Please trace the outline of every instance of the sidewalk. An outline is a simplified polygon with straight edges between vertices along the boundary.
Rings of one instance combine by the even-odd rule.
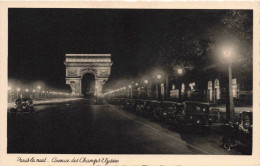
[[[250,107],[251,106],[243,107],[239,107],[235,106],[234,109],[235,113],[238,114],[244,111],[247,111],[252,112],[252,106]],[[226,112],[226,105],[219,105],[212,108],[219,109],[220,112]]]
[[[60,103],[69,101],[78,100],[82,98],[57,98],[59,99],[55,99],[41,100],[33,100],[33,104],[36,105],[45,104],[56,103]],[[15,106],[15,104],[13,101],[12,103],[8,103],[7,108],[9,109],[14,106]]]

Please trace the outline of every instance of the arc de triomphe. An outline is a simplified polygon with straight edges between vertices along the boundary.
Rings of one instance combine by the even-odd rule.
[[[66,58],[64,63],[66,67],[66,84],[70,85],[72,90],[72,93],[80,95],[82,95],[82,78],[86,73],[90,73],[94,75],[95,77],[95,89],[97,96],[101,96],[102,94],[102,88],[105,82],[107,81],[110,74],[112,63],[111,58],[111,54],[66,54]]]

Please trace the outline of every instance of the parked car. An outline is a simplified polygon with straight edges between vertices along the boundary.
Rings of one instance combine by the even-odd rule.
[[[163,101],[161,104],[162,111],[161,112],[161,121],[164,123],[169,124],[171,118],[174,113],[174,109],[176,104],[176,102],[168,101]]]
[[[135,102],[135,112],[138,114],[142,115],[143,114],[144,106],[144,102],[146,102],[142,99],[136,99]]]
[[[124,109],[133,111],[134,109],[135,111],[135,100],[133,99],[126,99],[126,101],[124,105]]]
[[[172,111],[170,115],[169,113],[169,120],[168,118],[169,122],[168,122],[170,125],[171,129],[178,131],[179,130],[182,123],[182,121],[184,117],[184,104],[182,103],[176,103],[174,106],[173,111]]]
[[[14,107],[10,109],[10,112],[12,116],[21,115],[33,115],[33,114],[35,111],[33,106],[33,102],[32,99],[28,98],[20,98],[15,101],[15,105]]]
[[[146,117],[151,117],[152,115],[152,107],[150,105],[150,100],[145,100],[144,103],[142,111],[142,115],[144,115]]]
[[[115,98],[108,98],[107,101],[108,104],[114,104],[114,102]]]
[[[231,122],[224,123],[222,126],[223,128],[223,140],[222,138],[223,143],[223,147],[228,150],[230,150],[235,147],[237,147],[244,151],[246,153],[251,154],[252,152],[252,128],[253,126],[252,121],[253,123],[252,116],[252,112],[245,111],[239,114],[239,119],[233,123]]]
[[[126,99],[124,98],[116,98],[115,100],[115,104],[118,105],[124,105],[126,103]]]
[[[151,100],[149,104],[151,112],[149,113],[152,113],[153,120],[158,121],[162,120],[161,119],[162,110],[161,106],[161,102],[157,100]]]
[[[182,117],[180,117],[179,124],[180,127],[189,127],[191,130],[199,132],[203,132],[210,128],[209,127],[211,124],[212,126],[212,104],[208,103],[199,102],[195,102],[187,101],[184,105],[184,113]]]

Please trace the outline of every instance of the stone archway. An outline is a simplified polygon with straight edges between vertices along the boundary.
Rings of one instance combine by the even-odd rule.
[[[91,98],[95,96],[95,76],[91,73],[86,73],[82,76],[81,83],[81,89],[82,95],[83,95],[88,98]]]
[[[102,94],[102,90],[103,86],[108,79],[110,75],[111,68],[112,64],[111,58],[111,54],[66,54],[66,59],[64,63],[66,67],[66,84],[70,84],[73,93],[78,95],[82,95],[82,80],[83,76],[87,73],[92,73],[95,77],[95,92],[97,96],[101,96]]]

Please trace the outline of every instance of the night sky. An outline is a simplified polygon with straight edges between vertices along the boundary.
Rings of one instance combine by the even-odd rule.
[[[140,70],[145,66],[152,66],[157,62],[153,59],[158,55],[159,48],[167,44],[170,37],[176,35],[180,37],[188,31],[195,31],[199,34],[203,34],[206,28],[215,24],[226,11],[216,10],[131,10],[80,9],[9,9],[8,20],[8,75],[10,79],[20,80],[25,83],[29,83],[40,80],[52,87],[57,88],[65,85],[65,67],[64,63],[66,53],[107,54],[112,54],[112,59],[113,63],[110,82],[119,78],[126,78],[137,75]]]

